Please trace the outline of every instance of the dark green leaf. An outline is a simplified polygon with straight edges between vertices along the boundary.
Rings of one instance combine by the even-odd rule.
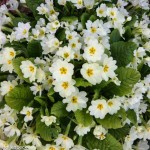
[[[81,16],[81,22],[84,29],[86,26],[87,25],[85,25],[90,16],[89,14],[85,12],[85,14],[84,12]]]
[[[133,51],[136,50],[137,46],[135,43],[131,42],[127,42],[119,41],[120,42],[116,42],[111,45],[111,53],[114,59],[117,61],[117,65],[120,66],[125,66],[129,64],[133,59],[134,55],[133,57]]]
[[[31,57],[40,57],[42,54],[42,48],[40,42],[41,41],[36,41],[34,40],[30,42],[27,47],[27,52],[30,58]]]
[[[111,33],[110,38],[110,42],[111,44],[115,42],[121,41],[121,37],[118,29],[114,29]]]
[[[32,99],[33,101],[34,96],[32,92],[31,93],[30,88],[29,86],[19,85],[17,86],[8,93],[5,97],[6,102],[10,107],[19,111],[22,110],[23,106],[27,106],[31,101]]]
[[[83,125],[86,126],[90,126],[91,125],[93,120],[92,116],[89,116],[91,115],[87,113],[83,110],[78,110],[75,112],[75,116],[78,123]]]
[[[130,108],[127,112],[127,118],[134,124],[138,123],[137,122],[137,117],[135,111],[131,109]]]
[[[51,114],[52,114],[58,117],[64,117],[68,115],[68,112],[66,110],[66,106],[60,101],[56,103],[52,106],[51,110]]]

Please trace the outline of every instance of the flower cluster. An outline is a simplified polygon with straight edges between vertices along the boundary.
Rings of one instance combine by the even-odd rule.
[[[8,0],[0,3],[0,107],[0,149],[7,149],[24,148],[30,150],[115,150],[148,150],[150,137],[150,33],[150,9],[150,5],[148,0],[63,0]]]

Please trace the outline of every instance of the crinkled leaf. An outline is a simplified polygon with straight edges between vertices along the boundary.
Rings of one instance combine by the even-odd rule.
[[[104,88],[102,93],[107,97],[114,96],[112,95],[117,95],[122,96],[130,93],[135,84],[139,81],[140,77],[140,73],[134,69],[130,68],[126,68],[120,67],[122,68],[118,68],[116,72],[118,74],[118,78],[121,82],[121,84],[122,85],[118,86],[113,83],[107,84],[109,85],[105,88]]]
[[[91,125],[93,120],[92,116],[89,116],[91,115],[87,113],[83,110],[78,110],[75,112],[75,116],[78,123],[83,125],[86,126],[90,126]]]
[[[82,78],[77,78],[75,79],[76,83],[75,86],[78,87],[85,87],[92,86],[92,84],[86,81]]]
[[[112,43],[120,41],[121,39],[120,33],[118,29],[115,29],[111,32],[110,37],[110,43]]]
[[[52,114],[58,117],[64,117],[68,115],[68,111],[67,113],[66,108],[65,104],[64,104],[60,101],[56,103],[52,106],[51,110],[51,114]]]
[[[52,139],[57,137],[59,132],[58,129],[53,127],[53,129],[51,126],[47,126],[44,122],[41,122],[41,118],[39,115],[36,120],[36,133],[39,133],[42,139],[46,141],[51,141]]]
[[[90,134],[88,134],[86,138],[86,142],[87,140],[86,145],[87,145],[89,150],[97,149],[102,150],[123,150],[121,143],[115,139],[112,135],[108,134],[107,134],[105,139],[104,140],[100,140],[94,137],[94,135]]]
[[[29,86],[19,85],[17,86],[10,91],[5,97],[5,98],[7,105],[14,109],[18,110],[18,111],[22,110],[23,106],[26,106],[33,100],[34,96]]]
[[[137,46],[135,43],[131,42],[127,42],[119,41],[120,42],[116,42],[111,45],[111,53],[114,59],[117,61],[117,65],[120,66],[125,66],[129,64],[133,59],[134,55],[133,57],[133,51],[136,50]]]
[[[42,48],[40,42],[41,41],[32,40],[34,41],[29,42],[28,46],[27,47],[27,52],[30,58],[31,57],[40,57],[42,54]]]
[[[127,118],[134,124],[138,123],[137,122],[137,117],[135,111],[131,109],[130,108],[127,112]]]

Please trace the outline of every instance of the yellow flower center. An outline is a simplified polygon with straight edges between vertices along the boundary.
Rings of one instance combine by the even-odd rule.
[[[13,51],[11,51],[10,54],[10,56],[14,57],[15,55]]]
[[[50,14],[52,15],[56,13],[55,12],[54,10],[50,10]]]
[[[64,135],[64,136],[61,137],[65,140],[69,139],[68,138],[68,137]]]
[[[92,46],[89,50],[90,54],[94,55],[96,51],[97,50],[93,47]]]
[[[81,5],[82,5],[82,0],[78,0],[78,4]]]
[[[66,89],[69,87],[69,83],[67,82],[63,82],[62,85],[63,88]]]
[[[75,48],[76,46],[76,44],[74,42],[71,46],[73,47],[71,48]]]
[[[57,150],[53,147],[50,147],[49,150]]]
[[[9,88],[9,90],[10,92],[13,88],[11,85]]]
[[[99,14],[103,14],[104,11],[101,9],[99,10]]]
[[[34,71],[34,67],[33,66],[29,66],[29,71],[33,73]]]
[[[104,108],[102,104],[98,104],[97,108],[100,110],[102,110]]]
[[[109,13],[113,16],[115,16],[115,13],[112,11]]]
[[[101,140],[105,138],[105,135],[103,133],[99,135],[99,137]]]
[[[62,74],[66,74],[67,73],[67,69],[65,67],[61,67],[63,68],[60,68],[60,73]]]
[[[29,116],[31,115],[31,112],[29,111],[27,111],[26,115]]]
[[[9,65],[13,63],[11,62],[13,61],[9,60],[7,62]]]
[[[94,33],[97,31],[95,27],[91,27],[91,32]]]
[[[109,67],[106,65],[105,65],[103,69],[104,72],[108,72]]]
[[[70,41],[72,39],[72,35],[69,35],[68,38]]]
[[[109,101],[108,104],[110,107],[114,104],[113,103],[112,101]]]
[[[42,36],[46,34],[45,33],[44,30],[40,30],[40,34],[38,35]]]
[[[93,69],[88,69],[87,72],[87,74],[89,77],[93,75]]]
[[[73,104],[74,103],[77,103],[78,101],[77,97],[73,96],[71,100]]]
[[[64,53],[64,58],[68,58],[69,57],[69,53],[65,52],[67,53]]]
[[[28,32],[27,31],[25,28],[23,31],[23,35],[24,35]]]

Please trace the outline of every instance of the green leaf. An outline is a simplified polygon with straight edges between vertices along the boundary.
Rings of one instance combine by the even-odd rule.
[[[123,150],[122,146],[112,135],[108,134],[107,134],[105,139],[104,140],[100,140],[96,138],[95,137],[94,135],[90,134],[89,133],[87,137],[86,138],[87,143],[86,141],[86,143],[88,147],[89,150],[97,149],[102,150]]]
[[[45,101],[45,97],[36,96],[35,98],[34,96],[34,100],[38,102],[41,106],[46,106],[47,104]]]
[[[33,40],[28,44],[27,48],[27,52],[30,58],[31,57],[40,57],[42,54],[42,48],[40,42],[40,41]]]
[[[118,140],[122,139],[122,138],[126,137],[127,134],[128,136],[130,129],[130,127],[128,126],[124,126],[123,128],[113,129],[109,129],[109,133],[112,135]]]
[[[91,15],[89,19],[90,20],[93,22],[96,20],[97,20],[97,16],[95,15]]]
[[[16,18],[12,19],[13,24],[16,28],[17,27],[19,22],[21,22],[25,23],[30,22],[28,19],[19,17],[14,17]]]
[[[23,74],[20,68],[21,62],[26,60],[26,59],[22,57],[18,57],[18,58],[13,59],[12,63],[14,68],[14,72],[18,75],[20,79],[24,80],[29,83],[30,83],[29,79],[28,78],[24,78],[23,75]]]
[[[96,121],[104,127],[110,129],[115,129],[123,127],[122,126],[122,122],[121,118],[117,117],[119,116],[115,114],[113,115],[111,115],[107,114],[104,119],[96,119]]]
[[[66,106],[60,101],[56,103],[52,106],[51,110],[51,114],[52,114],[58,117],[64,117],[68,115],[68,112],[66,110]]]
[[[128,42],[118,41],[120,42],[116,42],[111,45],[111,53],[113,57],[117,62],[117,65],[120,66],[125,66],[129,64],[133,59],[134,55],[133,57],[133,52],[137,47],[138,46],[134,43],[132,42]]]
[[[126,26],[125,28],[125,32],[123,36],[124,36],[126,40],[129,40],[132,36],[132,31],[130,26]]]
[[[52,139],[57,137],[59,132],[58,129],[53,127],[53,128],[50,126],[45,126],[47,125],[43,122],[41,122],[41,118],[39,115],[36,120],[36,133],[39,133],[41,138],[45,140],[46,141],[52,141]]]
[[[107,97],[114,96],[112,95],[117,95],[121,96],[129,94],[136,83],[139,81],[140,77],[140,73],[134,69],[130,68],[126,68],[120,67],[122,68],[118,68],[116,72],[118,74],[118,78],[121,82],[121,84],[122,85],[118,86],[113,83],[107,84],[109,85],[105,88],[104,88],[102,93]]]
[[[138,123],[137,122],[137,117],[135,111],[131,109],[130,108],[127,112],[127,118],[134,124]]]
[[[86,81],[82,78],[77,78],[75,79],[76,83],[75,86],[78,87],[85,87],[92,86],[92,84]]]
[[[137,17],[136,16],[132,16],[132,18],[130,22],[129,20],[126,24],[125,22],[125,26],[135,27],[134,26],[135,22],[137,21]]]
[[[89,115],[91,114],[86,113],[84,110],[80,111],[82,110],[78,110],[75,112],[75,116],[78,123],[81,124],[86,127],[86,126],[90,126],[91,125],[93,120],[92,116]]]
[[[118,29],[115,29],[111,32],[110,37],[110,41],[111,45],[112,43],[120,41],[122,39],[120,35],[120,33]]]
[[[29,86],[19,85],[17,86],[10,91],[5,97],[6,102],[10,107],[19,111],[22,110],[23,106],[27,106],[31,101],[32,99],[33,101],[34,96]]]
[[[86,27],[86,23],[90,16],[89,14],[85,12],[85,14],[84,12],[81,16],[81,23],[84,29]]]
[[[75,16],[68,16],[67,17],[63,17],[62,16],[61,21],[63,21],[71,23],[79,19]]]
[[[65,29],[61,28],[59,28],[56,32],[55,36],[56,36],[59,41],[63,41],[67,39],[66,38]]]
[[[33,13],[34,16],[36,20],[38,20],[40,16],[39,17],[38,13],[37,9],[36,11],[37,7],[39,7],[41,3],[44,3],[44,0],[26,0],[26,5],[27,3],[28,8],[30,8],[30,9]]]

